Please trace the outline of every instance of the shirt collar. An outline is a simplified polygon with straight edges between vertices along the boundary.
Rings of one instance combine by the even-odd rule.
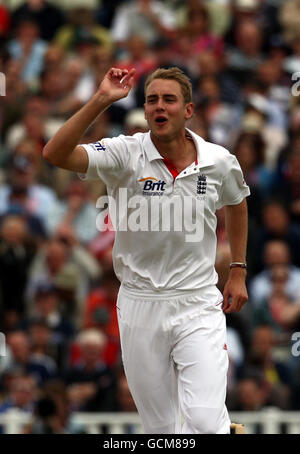
[[[205,140],[195,133],[187,128],[185,129],[190,135],[194,141],[196,147],[197,153],[198,162],[197,167],[201,168],[215,164],[212,154],[208,151],[208,144]],[[150,131],[145,134],[144,143],[145,151],[150,162],[157,159],[164,159],[160,154],[151,140]]]
[[[144,141],[144,145],[145,151],[150,162],[157,159],[163,159],[163,158],[160,154],[151,140],[150,131],[148,131],[145,135]]]

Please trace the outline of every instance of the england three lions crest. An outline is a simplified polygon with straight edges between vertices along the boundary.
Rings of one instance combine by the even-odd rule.
[[[207,179],[206,175],[202,174],[198,176],[197,183],[197,194],[200,195],[204,195],[206,194],[207,184]]]

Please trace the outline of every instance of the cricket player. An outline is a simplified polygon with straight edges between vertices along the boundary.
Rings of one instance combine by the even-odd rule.
[[[111,207],[118,206],[114,220],[116,231],[113,260],[115,272],[121,283],[117,304],[123,363],[128,383],[147,434],[230,434],[230,421],[225,404],[228,361],[225,313],[239,312],[248,298],[245,283],[246,272],[247,214],[246,197],[250,194],[235,156],[222,147],[205,141],[186,127],[186,121],[192,117],[193,110],[191,82],[179,68],[159,69],[149,76],[145,84],[145,117],[149,126],[149,132],[111,138],[100,138],[96,143],[79,145],[81,137],[92,122],[114,102],[127,96],[133,86],[134,69],[130,71],[110,68],[95,94],[86,105],[67,121],[44,148],[43,155],[53,165],[79,173],[83,179],[102,179],[106,185]],[[224,206],[226,213],[226,227],[232,255],[228,281],[222,295],[216,286],[218,277],[214,267],[216,252],[216,210]]]

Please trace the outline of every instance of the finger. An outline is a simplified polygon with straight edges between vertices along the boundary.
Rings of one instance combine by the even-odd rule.
[[[128,70],[125,70],[126,72],[123,76],[121,80],[120,79],[120,83],[124,85],[124,86],[129,85],[131,85],[132,87],[133,81],[133,75],[134,75],[136,71],[133,67],[128,73]]]
[[[239,312],[241,309],[243,305],[243,300],[238,297],[237,297],[233,299],[231,304],[229,306],[224,312],[229,313],[235,312]]]
[[[131,89],[133,87],[134,83],[134,79],[135,78],[131,77],[128,82],[127,86]]]
[[[123,75],[123,71],[122,70],[117,68],[115,71],[115,77],[119,79],[121,79]]]
[[[225,313],[229,313],[234,312],[237,306],[238,300],[238,299],[235,295],[235,297],[230,296],[232,297],[229,299],[229,303],[228,307],[224,310]]]
[[[114,78],[121,79],[122,77],[123,70],[122,70],[118,68],[111,68],[109,72],[109,76],[112,78]]]
[[[222,310],[225,311],[230,305],[230,294],[226,292],[224,292],[223,297]]]

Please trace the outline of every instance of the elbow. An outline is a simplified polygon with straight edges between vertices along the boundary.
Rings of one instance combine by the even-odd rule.
[[[42,155],[45,160],[49,162],[50,162],[50,154],[48,146],[48,142],[44,147],[42,151]]]
[[[50,148],[49,145],[49,141],[44,147],[42,151],[42,155],[44,159],[45,160],[53,165],[56,165],[55,161],[54,163],[53,153]]]

